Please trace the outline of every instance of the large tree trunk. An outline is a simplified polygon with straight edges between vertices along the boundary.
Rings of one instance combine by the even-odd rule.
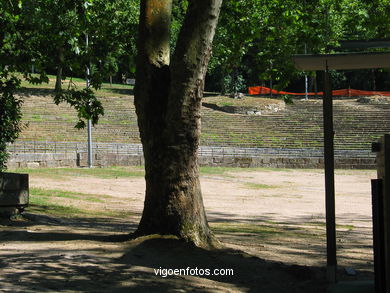
[[[211,52],[211,46],[222,0],[194,0],[190,1],[186,17],[176,46],[175,53],[170,64],[169,36],[172,0],[142,0],[141,9],[135,94],[135,103],[145,160],[146,195],[143,215],[135,235],[164,234],[174,235],[200,246],[211,246],[217,243],[209,228],[204,209],[199,179],[199,170],[197,160],[197,150],[199,145],[201,100],[203,93],[204,78]]]
[[[64,48],[62,47],[61,46],[58,50],[58,60],[57,71],[55,87],[55,91],[57,91],[58,92],[62,90],[62,86],[63,68],[63,64],[65,60],[64,52]]]

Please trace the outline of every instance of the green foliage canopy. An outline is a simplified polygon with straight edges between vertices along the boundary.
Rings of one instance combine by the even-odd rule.
[[[20,108],[22,101],[15,97],[15,92],[20,84],[21,73],[26,80],[33,83],[48,82],[47,73],[57,67],[62,67],[72,76],[78,76],[83,75],[87,66],[91,68],[89,78],[91,88],[99,89],[104,79],[118,71],[119,63],[126,63],[126,67],[130,68],[128,72],[134,71],[136,26],[138,19],[139,0],[117,0],[113,1],[91,0],[11,0],[0,2],[0,93],[1,101],[0,164],[1,168],[5,167],[6,151],[6,143],[14,141],[21,129],[20,124]],[[56,103],[67,102],[77,110],[79,119],[75,127],[80,128],[85,127],[85,120],[91,119],[93,124],[97,124],[99,118],[104,112],[102,106],[91,89],[80,89],[72,86],[65,90],[56,92],[54,98]],[[31,69],[32,65],[40,74],[32,74]],[[89,44],[86,46],[86,36],[89,36]]]

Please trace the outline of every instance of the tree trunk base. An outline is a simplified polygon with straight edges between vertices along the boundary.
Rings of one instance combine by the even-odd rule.
[[[210,233],[210,234],[208,238],[201,241],[198,240],[185,238],[174,235],[169,234],[145,233],[139,230],[138,228],[135,232],[129,234],[129,236],[128,240],[139,240],[159,238],[168,239],[175,239],[180,240],[186,243],[193,245],[193,246],[209,250],[219,249],[224,248],[224,247],[221,242],[217,239],[213,233]]]

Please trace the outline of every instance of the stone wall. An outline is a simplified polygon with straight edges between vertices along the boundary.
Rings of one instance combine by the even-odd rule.
[[[287,168],[300,169],[304,168],[311,169],[324,169],[324,158],[312,157],[302,158],[270,156],[265,156],[263,157],[200,157],[199,162],[201,166],[215,166],[253,168],[257,167],[280,168]],[[340,169],[376,169],[376,163],[375,158],[345,158],[335,157],[335,168]]]
[[[7,164],[7,168],[37,168],[41,167],[45,168],[66,167],[87,167],[87,153],[39,153],[35,154],[31,153],[19,153],[17,154],[11,154]],[[104,153],[94,153],[93,165],[98,167],[119,166],[132,166],[143,165],[143,157],[138,155],[127,155]]]
[[[242,168],[255,167],[284,168],[315,168],[320,169],[324,168],[324,159],[320,157],[292,157],[276,155],[266,155],[258,157],[240,156],[201,156],[198,163],[202,166],[244,167]],[[21,154],[12,154],[8,163],[8,168],[27,168],[50,167],[87,167],[87,153],[61,153],[25,154]],[[142,155],[139,155],[102,153],[95,153],[93,165],[98,167],[119,166],[137,166],[145,164]],[[376,162],[374,157],[369,158],[359,157],[335,157],[335,168],[340,169],[376,169]]]
[[[77,160],[76,153],[12,153],[8,161],[7,166],[9,168],[31,168],[46,167],[50,168],[57,167],[77,167]]]

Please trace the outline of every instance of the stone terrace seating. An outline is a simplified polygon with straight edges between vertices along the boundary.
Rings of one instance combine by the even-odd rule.
[[[202,130],[201,145],[249,147],[286,148],[321,148],[323,143],[322,118],[322,100],[295,100],[294,105],[287,105],[285,110],[260,116],[237,114],[230,114],[204,107],[202,117]],[[382,135],[390,131],[390,105],[380,105],[360,104],[354,98],[350,100],[334,100],[335,148],[341,150],[369,150],[372,142]],[[84,142],[86,138],[86,130],[78,130],[74,128],[77,118],[74,110],[65,104],[56,107],[50,96],[29,96],[23,105],[24,121],[29,125],[22,133],[19,140],[32,141],[75,141]],[[139,143],[140,141],[132,95],[127,97],[101,98],[105,109],[105,115],[93,131],[93,140],[99,142]]]

